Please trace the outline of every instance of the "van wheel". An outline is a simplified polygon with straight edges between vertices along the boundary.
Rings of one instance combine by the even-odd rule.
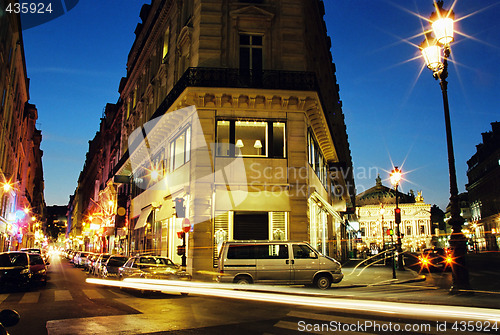
[[[234,283],[242,285],[252,284],[252,281],[250,277],[248,276],[239,276],[234,279]]]
[[[324,290],[330,288],[332,282],[329,276],[325,275],[320,275],[316,280],[316,286],[320,289]]]

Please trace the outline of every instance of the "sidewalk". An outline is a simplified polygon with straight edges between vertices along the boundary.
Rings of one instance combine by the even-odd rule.
[[[337,284],[333,284],[330,294],[337,296],[344,296],[343,292],[339,291],[335,292],[335,288],[341,289],[354,288],[350,295],[360,292],[358,298],[376,300],[425,304],[448,305],[500,309],[500,269],[498,261],[500,258],[499,254],[475,254],[467,256],[467,263],[472,290],[466,294],[453,295],[449,293],[452,281],[452,272],[419,273],[407,267],[405,271],[396,271],[396,279],[393,279],[392,268],[381,265],[363,266],[355,267],[361,260],[351,261],[343,265],[344,280]],[[381,288],[380,294],[374,291],[370,298],[360,291],[356,291],[355,287],[377,287]],[[391,285],[395,290],[389,296],[383,286]],[[420,286],[423,290],[414,290],[415,286]],[[430,290],[425,290],[426,286]]]
[[[406,269],[405,271],[400,271],[396,270],[394,275],[391,266],[377,265],[366,266],[365,263],[358,265],[362,260],[352,260],[342,266],[342,270],[344,274],[343,280],[339,283],[334,285],[335,287],[344,288],[350,287],[369,286],[384,285],[399,284],[422,281],[426,279],[425,275],[420,275],[416,272],[410,269]]]

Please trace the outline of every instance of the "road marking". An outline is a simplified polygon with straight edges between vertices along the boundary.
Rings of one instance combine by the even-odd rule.
[[[54,293],[55,297],[55,301],[64,301],[73,300],[73,298],[71,295],[69,290],[55,290]]]
[[[19,303],[37,303],[39,299],[40,295],[40,292],[27,292],[26,294],[25,292]]]
[[[8,296],[8,294],[0,294],[0,305]]]
[[[85,289],[81,291],[90,299],[100,299],[104,298],[104,296],[96,290],[94,289]]]

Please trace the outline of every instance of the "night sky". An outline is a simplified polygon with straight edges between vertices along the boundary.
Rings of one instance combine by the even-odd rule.
[[[379,173],[384,184],[389,186],[389,172],[393,166],[402,167],[404,176],[401,186],[402,191],[422,191],[425,202],[445,208],[449,197],[449,181],[442,96],[439,84],[424,65],[417,46],[423,41],[423,31],[430,28],[426,20],[433,11],[432,1],[326,0],[326,21],[328,33],[332,40],[332,50],[353,160],[356,186],[358,194],[375,185],[375,179]],[[106,104],[118,101],[118,87],[120,78],[126,75],[127,56],[135,37],[134,33],[143,1],[104,0],[92,1],[83,0],[59,18],[23,31],[28,76],[30,80],[30,102],[37,105],[39,115],[38,126],[43,136],[42,142],[46,205],[66,205],[75,189],[88,147],[88,143],[95,135]],[[491,131],[490,122],[500,121],[500,0],[457,0],[454,7],[457,22],[449,70],[448,89],[459,192],[465,192],[467,161],[476,151],[476,145],[482,142],[481,132]],[[447,10],[454,3],[450,0],[443,5]]]

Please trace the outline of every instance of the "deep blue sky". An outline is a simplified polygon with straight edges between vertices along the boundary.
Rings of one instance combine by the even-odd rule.
[[[424,66],[417,47],[423,39],[421,32],[429,26],[420,17],[428,18],[433,10],[432,0],[396,1],[374,0],[326,0],[326,18],[328,33],[332,40],[332,50],[352,154],[356,186],[359,193],[374,185],[378,172],[386,185],[392,164],[403,167],[405,174],[401,187],[403,191],[422,191],[426,202],[445,208],[450,194],[442,98],[439,84]],[[38,105],[39,125],[43,135],[45,193],[47,205],[65,205],[73,193],[88,149],[88,142],[96,133],[105,103],[117,101],[119,79],[126,74],[126,59],[134,38],[134,29],[139,20],[139,12],[144,0],[110,0],[92,1],[82,0],[71,11],[52,21],[24,31],[25,52],[30,85],[31,103]],[[475,146],[482,142],[481,133],[491,130],[490,122],[500,121],[500,2],[496,0],[457,0],[455,6],[458,33],[453,44],[448,88],[459,191],[465,191],[467,161],[475,152]],[[449,0],[444,7],[449,9],[453,2]]]

